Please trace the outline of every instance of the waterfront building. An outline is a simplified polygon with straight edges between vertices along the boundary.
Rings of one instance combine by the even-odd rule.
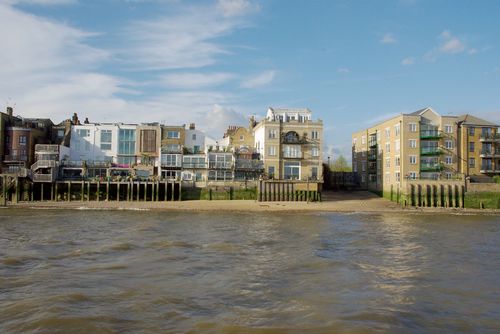
[[[475,148],[482,144],[480,134],[483,128],[489,129],[486,134],[496,134],[499,127],[491,123],[474,118],[463,116],[440,115],[431,108],[425,108],[412,113],[399,115],[366,129],[357,132],[352,135],[352,162],[353,172],[360,174],[361,187],[380,192],[385,192],[395,187],[400,189],[407,180],[423,179],[427,180],[454,179],[466,176],[484,174],[480,168],[474,169],[466,168],[469,163],[463,163],[469,159],[465,153],[468,148]],[[472,130],[463,130],[467,127],[478,127],[478,136],[466,138],[466,132]],[[478,163],[483,163],[479,158],[488,159],[477,155]],[[464,124],[464,119],[469,119],[469,123]],[[490,166],[495,166],[493,161]],[[485,146],[490,148],[494,146]]]
[[[256,124],[254,128],[255,146],[256,152],[259,153],[264,165],[265,173],[269,178],[292,180],[322,180],[322,166],[323,124],[321,120],[313,120],[311,111],[307,108],[301,109],[269,108],[265,119]]]
[[[161,149],[160,151],[161,143],[161,135],[162,131],[160,125],[157,123],[150,123],[146,124],[144,123],[136,126],[136,134],[137,138],[135,151],[137,152],[137,164],[136,169],[141,170],[142,175],[147,176],[158,175],[160,165]]]
[[[181,178],[183,149],[185,141],[186,135],[185,125],[179,126],[173,126],[161,125],[161,166],[160,177],[167,179],[177,179]]]

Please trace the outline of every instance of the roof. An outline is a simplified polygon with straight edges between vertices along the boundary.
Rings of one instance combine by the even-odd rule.
[[[439,114],[430,107],[426,107],[426,108],[421,109],[411,113],[404,115],[419,116],[423,115],[426,111],[430,111],[434,113],[439,116],[440,116]]]
[[[457,121],[460,123],[468,125],[477,125],[490,126],[497,127],[500,125],[485,120],[471,115],[470,114],[467,114],[459,116]]]
[[[311,111],[307,108],[285,108],[269,107],[269,111],[270,110],[277,113],[297,113],[295,112],[304,113],[311,113]]]

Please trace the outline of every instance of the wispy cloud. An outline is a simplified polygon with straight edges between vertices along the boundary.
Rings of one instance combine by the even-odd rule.
[[[380,40],[380,43],[385,44],[393,44],[397,42],[397,40],[394,35],[395,34],[390,33],[386,33]]]
[[[337,71],[339,73],[350,73],[350,69],[345,67],[341,67],[343,68],[338,68]]]
[[[469,48],[466,43],[464,39],[453,35],[450,31],[444,30],[438,37],[439,43],[436,47],[431,50],[424,55],[424,60],[433,62],[437,60],[439,56],[449,54],[447,55],[460,54],[466,52],[473,54],[477,52],[477,50],[473,48]]]
[[[179,88],[188,89],[204,87],[212,87],[220,85],[234,78],[234,75],[230,73],[197,73],[194,72],[190,73],[174,73],[165,75],[161,78],[160,82],[166,86],[172,88]]]
[[[274,80],[275,76],[275,71],[273,70],[268,70],[252,77],[248,78],[241,83],[241,87],[244,88],[255,88],[257,87],[266,85],[270,83]]]
[[[4,3],[12,5],[19,4],[40,5],[64,5],[73,4],[78,2],[78,0],[4,0]]]
[[[227,17],[247,15],[256,12],[261,8],[257,5],[247,0],[218,0],[217,4],[217,8],[223,13],[223,15]]]
[[[405,66],[414,65],[415,63],[415,58],[413,57],[406,57],[408,58],[404,58],[401,62],[401,64]]]

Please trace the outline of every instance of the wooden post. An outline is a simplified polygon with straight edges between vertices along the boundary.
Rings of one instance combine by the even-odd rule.
[[[71,201],[71,181],[69,181],[68,184],[68,194],[67,201]]]
[[[109,179],[106,183],[106,201],[109,201],[109,194],[110,186]]]
[[[2,206],[6,206],[7,204],[7,176],[5,175],[3,175],[2,180]]]
[[[44,195],[43,197],[44,193],[44,182],[41,182],[40,198],[40,201],[43,201],[44,199]]]
[[[172,190],[171,201],[175,201],[175,181],[172,181]]]
[[[182,182],[179,182],[179,192],[178,201],[182,201]]]
[[[87,201],[90,201],[90,195],[91,197],[90,193],[91,195],[90,188],[90,181],[88,181],[87,184]]]
[[[59,185],[57,181],[56,180],[55,187],[55,200],[57,203],[58,199],[58,185]]]
[[[99,195],[100,187],[100,181],[97,181],[97,187],[96,194],[98,203],[100,200],[100,193]]]
[[[165,181],[164,184],[164,192],[165,190],[164,199],[166,201],[168,201],[168,181]]]
[[[120,200],[120,186],[121,182],[119,181],[118,180],[117,187],[117,196],[116,194],[117,198],[116,196],[118,203]]]
[[[147,194],[148,182],[146,181],[144,185],[144,198],[143,196],[144,201],[147,201]]]
[[[83,180],[81,183],[81,199],[80,199],[83,203],[84,199],[84,194],[85,184]]]

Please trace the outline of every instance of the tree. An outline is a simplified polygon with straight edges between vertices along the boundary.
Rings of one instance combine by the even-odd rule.
[[[339,155],[338,158],[334,159],[330,166],[329,166],[331,171],[336,172],[351,172],[351,167],[348,163],[346,159],[341,155]]]

